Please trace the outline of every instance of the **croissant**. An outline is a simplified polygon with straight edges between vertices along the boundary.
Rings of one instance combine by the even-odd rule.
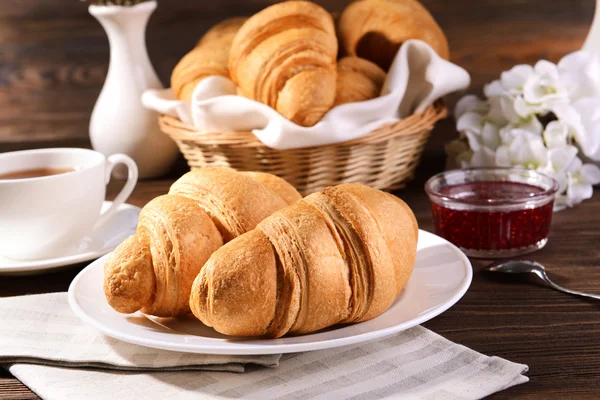
[[[357,57],[348,56],[339,60],[337,66],[337,78],[335,106],[348,103],[368,100],[379,96],[386,76],[385,72],[377,65],[367,60]]]
[[[248,17],[234,17],[226,19],[215,25],[205,33],[199,41],[196,47],[217,42],[222,42],[231,44],[232,41],[240,27],[247,21]]]
[[[282,179],[266,173],[250,172],[240,172],[224,167],[209,167],[188,172],[172,185],[167,195],[160,196],[148,203],[141,211],[136,233],[125,241],[111,254],[104,267],[104,291],[108,302],[117,312],[130,313],[140,310],[144,313],[164,317],[173,317],[189,313],[189,299],[192,283],[211,254],[228,241],[252,229],[267,216],[301,198],[297,191]]]
[[[442,30],[428,11],[416,0],[363,0],[354,2],[348,5],[341,15],[338,24],[338,34],[341,46],[345,54],[353,56],[357,55],[374,62],[387,72],[401,44],[408,39],[419,39],[427,42],[442,58],[449,59],[449,52],[447,40]]]
[[[385,311],[404,287],[413,270],[416,254],[418,227],[414,214],[404,202],[389,194],[358,184],[342,184],[311,195],[275,213],[260,223],[257,228],[236,238],[216,251],[209,259],[193,283],[190,299],[190,307],[194,315],[207,325],[224,334],[239,336],[263,336],[275,338],[285,335],[312,332],[340,323],[356,323],[376,317]]]
[[[238,31],[233,41],[229,58],[229,69],[231,78],[244,96],[268,105],[293,122],[303,126],[311,126],[318,122],[333,105],[335,97],[336,75],[337,40],[332,16],[318,5],[305,1],[288,1],[273,5],[252,16]]]
[[[244,17],[236,17],[224,21],[216,25],[205,34],[198,43],[197,46],[182,58],[173,71],[171,78],[171,87],[176,97],[181,100],[190,100],[194,89],[200,81],[209,76],[220,76],[229,77],[228,61],[231,44],[236,33],[240,26],[248,19]]]

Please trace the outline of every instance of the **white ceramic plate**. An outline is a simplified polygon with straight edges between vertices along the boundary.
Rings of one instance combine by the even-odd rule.
[[[192,316],[180,319],[150,317],[139,312],[128,315],[118,313],[107,304],[103,292],[103,267],[106,257],[99,259],[80,272],[69,287],[69,302],[76,315],[105,334],[119,340],[149,347],[182,352],[231,355],[284,353],[317,350],[368,341],[398,332],[420,324],[442,313],[458,301],[468,289],[472,278],[472,268],[468,259],[458,248],[441,238],[425,231],[420,231],[417,258],[415,270],[403,292],[386,312],[377,318],[358,324],[334,327],[324,331],[300,336],[271,339],[252,340],[225,336],[204,325]]]
[[[0,256],[0,275],[32,275],[56,270],[64,267],[98,258],[112,251],[124,240],[135,232],[140,212],[140,208],[127,204],[122,204],[110,220],[99,229],[90,233],[77,243],[68,253],[63,256],[47,259],[22,261],[5,258]],[[104,201],[102,211],[109,208],[112,202]]]

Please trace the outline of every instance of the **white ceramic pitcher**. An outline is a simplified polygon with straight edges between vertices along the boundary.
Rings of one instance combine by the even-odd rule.
[[[107,34],[110,45],[110,61],[107,77],[91,116],[90,127],[90,135],[93,148],[107,156],[116,153],[124,153],[134,159],[138,167],[140,178],[156,177],[166,173],[179,153],[175,143],[159,130],[157,113],[147,109],[141,104],[141,96],[145,89],[163,88],[151,64],[146,50],[145,33],[148,20],[157,5],[156,1],[146,1],[133,6],[99,5],[90,5],[89,12],[101,23]]]
[[[592,25],[582,49],[588,51],[600,52],[600,0],[596,0],[596,5],[594,17]]]

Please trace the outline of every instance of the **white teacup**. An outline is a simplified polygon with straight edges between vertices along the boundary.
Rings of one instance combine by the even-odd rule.
[[[0,179],[0,255],[10,258],[24,260],[41,259],[64,255],[84,236],[110,219],[120,205],[125,202],[133,190],[137,181],[138,171],[135,162],[128,156],[121,154],[112,155],[107,158],[101,153],[92,150],[73,148],[58,148],[21,151],[0,154],[0,176],[19,171],[46,169],[74,169],[74,171],[52,175],[17,179]],[[128,180],[109,209],[100,214],[111,172],[116,164],[125,164],[128,169]]]

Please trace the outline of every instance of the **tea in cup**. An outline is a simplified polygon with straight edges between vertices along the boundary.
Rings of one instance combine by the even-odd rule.
[[[0,256],[21,260],[42,259],[64,255],[86,235],[109,220],[130,195],[136,185],[138,173],[136,164],[131,158],[123,154],[116,154],[106,157],[101,153],[92,150],[73,148],[58,148],[20,151],[0,154]],[[109,208],[101,214],[102,205],[105,199],[107,185],[114,167],[122,163],[129,169],[126,183]]]

